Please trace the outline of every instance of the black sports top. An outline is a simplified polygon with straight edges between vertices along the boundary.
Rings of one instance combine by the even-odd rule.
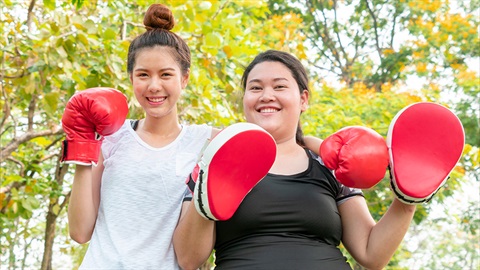
[[[342,226],[337,204],[349,197],[362,194],[361,190],[348,188],[337,182],[329,170],[323,166],[308,152],[309,164],[307,171],[293,175],[282,175],[268,174],[245,198],[232,218],[226,221],[216,222],[216,241],[215,245],[216,255],[216,269],[300,269],[304,270],[313,269],[352,269],[338,247],[342,236]]]

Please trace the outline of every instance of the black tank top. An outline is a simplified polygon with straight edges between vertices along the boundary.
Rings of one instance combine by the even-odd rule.
[[[309,158],[309,166],[307,170],[301,173],[287,176],[283,175],[268,174],[246,197],[232,218],[226,221],[216,222],[216,241],[215,245],[216,269],[300,269],[304,270],[313,269],[351,269],[345,258],[338,247],[342,236],[342,228],[340,216],[337,207],[337,202],[345,197],[362,194],[361,191],[347,188],[349,194],[345,194],[345,188],[337,182],[329,170],[308,154]]]

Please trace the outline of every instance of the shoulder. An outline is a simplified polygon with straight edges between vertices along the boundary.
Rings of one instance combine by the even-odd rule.
[[[309,150],[310,155],[313,160],[318,164],[320,169],[325,175],[330,185],[335,191],[335,199],[338,205],[343,203],[350,198],[357,196],[363,196],[363,193],[361,189],[354,188],[348,187],[342,184],[336,180],[335,176],[334,171],[329,169],[325,167],[324,163],[320,156],[316,155],[316,154]]]
[[[201,125],[195,124],[191,124],[189,125],[183,125],[184,129],[185,127],[188,132],[211,132],[213,128],[210,126],[206,124],[199,124]]]
[[[109,142],[113,142],[117,141],[120,138],[125,135],[125,133],[129,132],[129,129],[132,129],[132,121],[134,121],[135,120],[127,119],[124,123],[121,127],[119,127],[121,128],[111,135],[105,137],[105,141]]]
[[[193,125],[183,125],[183,129],[185,129],[183,137],[187,140],[199,140],[203,141],[209,139],[212,133],[212,127],[208,125],[204,124],[199,125],[195,124],[191,124]]]

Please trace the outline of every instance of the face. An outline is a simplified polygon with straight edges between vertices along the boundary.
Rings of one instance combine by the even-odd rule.
[[[180,66],[174,59],[169,48],[165,47],[155,46],[156,47],[142,49],[137,55],[132,74],[130,76],[136,98],[145,111],[148,117],[160,118],[169,115],[176,117],[176,104],[181,94],[182,89],[186,87],[188,80],[188,74],[182,75]]]
[[[289,69],[281,63],[268,61],[257,64],[251,71],[246,81],[246,87],[243,101],[245,117],[248,122],[256,124],[268,131],[277,141],[282,140],[287,140],[295,137],[296,132],[301,112],[307,110],[308,100],[308,90],[303,90],[301,94],[298,86]]]

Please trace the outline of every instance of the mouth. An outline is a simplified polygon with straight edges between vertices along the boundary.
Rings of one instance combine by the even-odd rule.
[[[166,100],[166,97],[146,97],[146,99],[150,102],[154,103],[158,103],[162,102]]]
[[[272,107],[264,107],[257,109],[257,112],[262,113],[274,113],[280,111],[280,109]]]

